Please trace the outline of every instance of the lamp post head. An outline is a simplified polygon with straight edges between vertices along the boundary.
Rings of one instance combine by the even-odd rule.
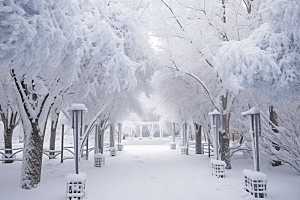
[[[212,116],[212,125],[215,126],[219,126],[220,116],[220,112],[215,109],[214,111],[209,113],[210,116]]]
[[[75,103],[71,105],[68,109],[69,112],[76,111],[83,111],[85,114],[88,110],[85,106],[84,104]]]
[[[210,112],[207,114],[212,115],[214,116],[215,115],[220,115],[220,112],[215,109],[213,112]]]
[[[74,120],[73,115],[74,117],[74,112],[77,111],[82,112],[82,114],[85,114],[88,110],[85,106],[84,104],[75,103],[71,105],[68,109],[68,111],[71,117],[72,124],[72,128],[74,128]]]
[[[250,110],[243,112],[242,113],[243,116],[253,115],[256,114],[260,114],[260,110],[256,107],[251,108]]]

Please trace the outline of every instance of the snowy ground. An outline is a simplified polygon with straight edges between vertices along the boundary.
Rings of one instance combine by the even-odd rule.
[[[80,171],[87,172],[87,200],[116,200],[120,199],[127,200],[180,200],[184,199],[191,200],[217,200],[221,199],[236,200],[248,200],[253,198],[243,192],[242,181],[242,170],[245,168],[252,169],[253,165],[252,160],[243,159],[238,155],[234,155],[232,162],[233,170],[226,170],[226,179],[219,179],[211,176],[209,158],[205,155],[196,155],[192,149],[189,156],[180,155],[180,149],[170,150],[168,143],[162,142],[149,142],[145,141],[128,141],[124,148],[124,152],[117,152],[117,156],[113,157],[109,156],[109,152],[105,151],[106,161],[106,166],[99,168],[93,167],[93,153],[91,153],[88,161],[82,161],[80,165]],[[49,160],[45,157],[43,162],[42,183],[38,188],[28,191],[19,188],[18,185],[20,176],[21,162],[16,162],[12,164],[0,164],[0,200],[33,200],[37,199],[50,200],[61,200],[65,199],[66,191],[66,174],[74,172],[74,160],[66,160],[61,164],[59,159]],[[262,167],[262,171],[268,175],[268,200],[299,200],[300,192],[299,188],[300,184],[300,178],[299,174],[284,166],[272,168],[265,164]]]

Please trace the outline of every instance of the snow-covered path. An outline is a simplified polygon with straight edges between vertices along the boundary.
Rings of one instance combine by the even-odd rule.
[[[80,171],[87,172],[87,200],[146,200],[180,200],[184,199],[193,200],[214,200],[218,199],[241,200],[248,200],[253,198],[244,194],[242,184],[242,170],[245,168],[252,169],[253,165],[252,160],[242,159],[238,156],[232,160],[233,170],[226,170],[226,179],[219,179],[211,176],[209,162],[209,158],[205,155],[196,155],[192,149],[189,156],[180,155],[180,149],[171,150],[168,144],[163,145],[125,145],[125,150],[122,152],[117,152],[117,156],[113,157],[109,156],[109,152],[105,151],[106,159],[106,167],[98,168],[93,167],[93,153],[91,153],[89,161],[82,161],[80,165]],[[28,191],[18,188],[18,184],[20,173],[21,163],[17,162],[12,164],[0,164],[0,200],[33,200],[37,199],[50,200],[65,200],[66,188],[66,174],[74,172],[74,160],[66,160],[63,164],[59,163],[59,159],[51,160],[45,159],[43,164],[42,183],[38,188]],[[262,171],[268,175],[268,200],[298,200],[300,193],[298,189],[300,185],[300,178],[298,174],[288,169],[284,166],[273,168],[262,165]]]
[[[236,189],[228,179],[218,179],[211,176],[208,158],[198,159],[200,156],[193,154],[186,156],[181,156],[179,150],[171,150],[166,146],[126,146],[126,151],[122,152],[116,157],[107,157],[107,165],[99,172],[97,177],[89,177],[88,180],[92,182],[97,182],[97,185],[89,185],[89,198],[95,199],[91,192],[97,188],[105,188],[98,196],[104,199],[117,199],[121,197],[124,199],[141,199],[145,200],[164,199],[209,199],[219,199],[224,195],[230,199],[235,199],[240,196],[241,189]],[[114,158],[114,162],[110,161]],[[240,185],[240,182],[235,185]]]

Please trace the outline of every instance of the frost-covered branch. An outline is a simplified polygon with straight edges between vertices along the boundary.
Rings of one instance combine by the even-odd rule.
[[[216,110],[217,109],[218,111],[218,108],[212,99],[211,95],[208,88],[207,87],[204,83],[203,81],[202,81],[195,75],[190,72],[183,72],[185,74],[193,78],[194,79],[203,87],[209,98],[211,103],[212,103]],[[173,61],[172,61],[174,64],[176,69],[173,68],[168,66],[163,66],[166,68],[172,69],[178,71],[178,72],[182,72],[183,71],[180,71]]]

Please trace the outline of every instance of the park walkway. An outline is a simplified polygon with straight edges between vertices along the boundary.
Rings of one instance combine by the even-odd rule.
[[[88,187],[89,199],[103,199],[148,200],[180,200],[185,199],[192,200],[221,199],[225,195],[227,199],[235,200],[241,198],[242,187],[239,180],[235,183],[231,178],[221,179],[212,177],[208,157],[203,155],[195,155],[193,151],[189,156],[180,155],[180,150],[171,150],[167,142],[150,140],[128,142],[125,146],[125,151],[119,152],[116,157],[106,157],[106,166],[102,169],[94,170],[97,175],[88,178]],[[166,145],[137,145],[135,144],[163,143],[167,143]]]
[[[167,140],[142,140],[124,141],[125,144],[123,152],[117,152],[117,156],[111,157],[106,149],[104,153],[106,157],[106,163],[104,167],[98,168],[94,167],[93,153],[90,154],[89,160],[82,160],[79,167],[79,170],[87,173],[86,194],[86,200],[201,200],[252,200],[252,197],[245,195],[242,184],[242,171],[244,168],[253,169],[253,161],[250,159],[243,159],[237,155],[232,160],[233,170],[226,170],[226,179],[219,179],[211,176],[210,163],[209,158],[205,155],[196,155],[192,148],[189,155],[181,155],[180,149],[171,150]],[[50,160],[45,156],[43,162],[41,185],[37,188],[29,191],[23,190],[18,187],[22,162],[17,162],[10,164],[0,164],[0,199],[19,200],[35,200],[39,199],[48,200],[66,200],[66,174],[74,172],[74,160],[66,160],[62,164],[58,158]],[[282,167],[270,168],[265,162],[262,166],[262,171],[268,175],[268,200],[298,200],[300,194],[298,189],[300,182],[299,175],[283,166]],[[150,143],[156,143],[156,145],[150,145]]]

